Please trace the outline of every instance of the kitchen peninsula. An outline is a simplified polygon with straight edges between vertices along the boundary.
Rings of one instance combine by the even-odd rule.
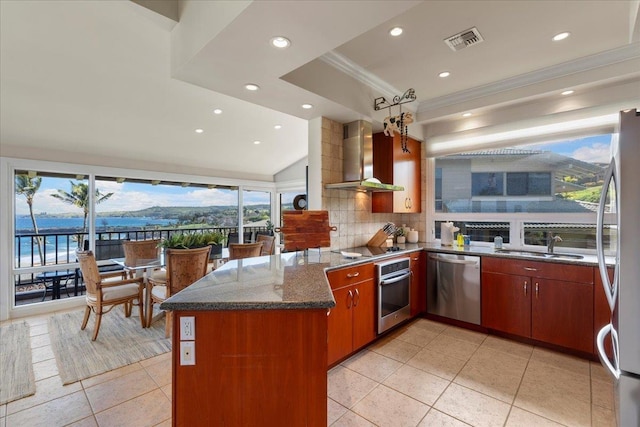
[[[173,310],[172,413],[173,425],[293,425],[326,426],[327,366],[327,311],[335,304],[324,270],[332,265],[331,255],[312,251],[309,256],[292,253],[231,261],[164,302],[160,309]],[[186,331],[179,326],[192,317],[191,330]]]

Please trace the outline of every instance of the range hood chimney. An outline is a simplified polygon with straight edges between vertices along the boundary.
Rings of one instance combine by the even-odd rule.
[[[343,178],[344,182],[324,185],[328,189],[343,189],[374,192],[385,191],[403,191],[405,187],[382,183],[373,176],[373,149],[372,124],[363,120],[353,122],[343,125]]]

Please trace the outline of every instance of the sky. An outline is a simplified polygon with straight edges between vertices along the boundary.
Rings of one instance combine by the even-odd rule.
[[[237,206],[237,191],[233,190],[200,188],[193,188],[159,184],[155,186],[147,184],[125,182],[120,184],[113,181],[97,181],[97,188],[102,194],[114,193],[109,199],[97,205],[97,212],[122,211],[134,211],[155,206]],[[42,213],[55,214],[72,212],[82,216],[81,209],[62,202],[50,195],[57,194],[58,188],[70,193],[71,189],[70,178],[51,178],[43,177],[41,186],[34,198],[33,208],[35,213]],[[259,204],[270,204],[269,192],[245,191],[243,198],[244,205]],[[28,215],[29,211],[24,196],[16,196],[16,215]],[[78,182],[75,178],[72,182]]]
[[[537,150],[549,151],[590,163],[609,163],[611,158],[610,153],[610,145],[611,135],[607,134],[552,143],[535,144],[518,147],[521,148],[529,148]]]

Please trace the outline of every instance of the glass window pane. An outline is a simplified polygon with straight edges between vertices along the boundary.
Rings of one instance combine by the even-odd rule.
[[[499,235],[503,237],[503,243],[508,244],[509,242],[509,234],[510,226],[509,222],[493,222],[471,221],[452,221],[455,227],[460,228],[459,232],[470,236],[471,241],[476,242],[493,242],[495,237]],[[441,235],[441,223],[446,221],[435,221],[435,235],[436,239],[440,239]],[[454,233],[454,241],[457,236],[458,232]]]
[[[456,154],[435,158],[436,184],[434,202],[437,212],[490,213],[593,213],[598,202],[605,168],[609,162],[611,135],[599,135],[590,137],[557,142]]]
[[[489,172],[491,173],[472,173],[472,196],[503,196],[503,173]]]

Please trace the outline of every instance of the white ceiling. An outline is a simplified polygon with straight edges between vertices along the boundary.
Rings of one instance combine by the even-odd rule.
[[[138,159],[149,164],[208,170],[213,174],[270,180],[274,174],[307,155],[307,120],[322,116],[343,122],[365,118],[379,123],[388,111],[373,112],[373,99],[398,94],[412,86],[419,100],[406,106],[418,116],[411,133],[421,136],[433,123],[456,119],[466,110],[480,115],[532,100],[554,102],[560,91],[571,87],[577,94],[623,81],[635,88],[624,95],[632,100],[640,100],[640,59],[638,1],[247,1],[225,2],[180,1],[177,24],[129,1],[1,1],[0,6],[0,138],[3,152],[19,153],[22,148],[53,150],[102,158]],[[442,39],[475,25],[486,41],[457,52],[450,51]],[[292,47],[280,52],[269,45],[269,38],[280,34],[292,39]],[[573,35],[563,42],[551,42],[552,35],[567,30]],[[391,38],[387,31],[397,24],[406,30],[399,38]],[[256,83],[262,88],[255,93],[244,90],[244,83]],[[585,106],[563,100],[566,110]],[[446,80],[436,77],[444,69],[452,73]],[[301,103],[313,103],[314,109],[302,110]],[[224,111],[220,116],[211,113],[216,107]]]

